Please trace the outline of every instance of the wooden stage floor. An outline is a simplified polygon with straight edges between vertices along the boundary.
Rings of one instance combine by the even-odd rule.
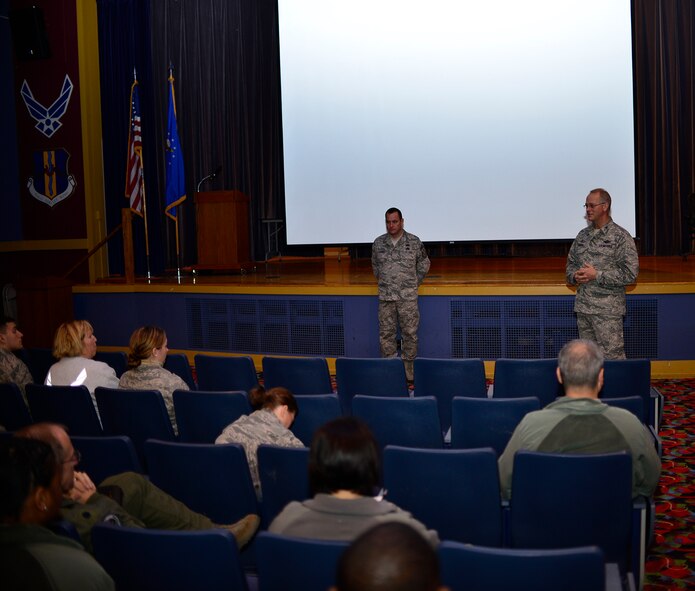
[[[182,272],[180,277],[173,273],[151,279],[137,278],[135,285],[126,286],[121,279],[107,279],[90,286],[76,286],[78,291],[91,291],[90,287],[102,291],[192,291],[226,293],[332,293],[340,295],[376,295],[376,281],[368,258],[352,259],[345,257],[321,257],[317,258],[278,258],[248,265],[246,272],[233,274],[221,272]],[[420,289],[421,295],[569,295],[574,290],[564,283],[565,257],[518,258],[466,257],[462,258],[433,258],[430,271]],[[695,256],[685,260],[681,257],[640,257],[640,273],[636,283],[628,288],[628,293],[641,294],[695,293]]]

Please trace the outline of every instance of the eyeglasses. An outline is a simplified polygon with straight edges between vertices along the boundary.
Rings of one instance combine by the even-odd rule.
[[[73,454],[67,459],[62,462],[63,464],[73,462],[78,463],[80,462],[82,457],[80,452],[76,449],[74,449]]]
[[[582,206],[586,209],[592,209],[592,210],[599,205],[605,204],[607,202],[599,202],[594,204],[592,203],[586,203]]]

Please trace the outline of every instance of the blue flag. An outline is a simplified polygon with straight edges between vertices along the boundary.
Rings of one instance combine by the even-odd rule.
[[[167,216],[176,221],[177,217],[177,208],[186,198],[183,155],[181,149],[177,128],[176,109],[175,104],[173,71],[170,69],[169,82],[168,121],[166,155],[166,201],[165,212]]]

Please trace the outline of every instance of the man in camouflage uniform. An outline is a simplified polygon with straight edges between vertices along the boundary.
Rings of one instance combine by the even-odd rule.
[[[14,383],[18,385],[26,401],[25,386],[34,382],[33,378],[26,364],[17,357],[14,352],[22,349],[22,341],[23,335],[17,328],[15,320],[9,317],[3,317],[0,323],[0,383]]]
[[[566,279],[568,284],[578,285],[574,309],[576,313],[580,338],[595,341],[607,359],[624,359],[623,318],[626,311],[625,287],[635,281],[639,270],[638,256],[634,241],[627,231],[613,222],[610,214],[611,198],[607,191],[599,188],[591,191],[585,200],[586,218],[590,225],[579,233],[569,251],[566,267]]]
[[[109,476],[97,487],[86,473],[75,470],[81,455],[75,450],[68,434],[62,426],[54,423],[34,423],[15,433],[16,437],[40,440],[52,447],[58,459],[58,466],[62,468],[61,488],[64,493],[60,516],[74,525],[85,548],[92,552],[91,533],[94,525],[105,522],[130,527],[155,529],[192,531],[219,528],[227,529],[235,538],[239,547],[245,545],[251,538],[259,526],[260,518],[254,514],[247,515],[236,523],[225,525],[214,524],[208,517],[192,510],[154,485],[143,475],[132,472],[126,472]]]
[[[372,249],[372,261],[373,271],[378,280],[379,300],[379,332],[381,357],[395,357],[397,353],[396,331],[399,324],[401,333],[401,353],[405,367],[407,379],[413,381],[413,362],[417,353],[417,332],[419,324],[418,289],[429,269],[430,262],[423,244],[417,236],[404,231],[403,227],[404,223],[400,210],[394,207],[387,210],[385,216],[387,233],[380,236],[374,241]]]

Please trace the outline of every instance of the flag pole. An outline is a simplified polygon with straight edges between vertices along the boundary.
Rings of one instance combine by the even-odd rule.
[[[146,257],[147,279],[151,280],[150,254],[148,228],[145,184],[144,161],[144,157],[142,153],[142,146],[139,151],[139,155],[141,168],[141,186],[142,194],[143,216],[145,240],[146,252]],[[134,79],[137,83],[136,69],[134,67]]]
[[[143,162],[142,185],[142,193],[143,211],[144,231],[145,235],[146,257],[147,275],[147,279],[150,280],[151,278],[150,255],[149,240],[148,231],[147,212],[146,199],[145,182],[144,175],[144,164]],[[141,161],[143,160],[141,155]]]
[[[168,79],[169,85],[169,107],[167,137],[167,164],[166,205],[165,212],[168,217],[172,218],[175,223],[175,230],[177,277],[181,278],[181,262],[179,220],[179,206],[185,201],[186,197],[183,163],[183,158],[180,148],[180,141],[178,135],[173,70],[173,66],[170,62]]]

